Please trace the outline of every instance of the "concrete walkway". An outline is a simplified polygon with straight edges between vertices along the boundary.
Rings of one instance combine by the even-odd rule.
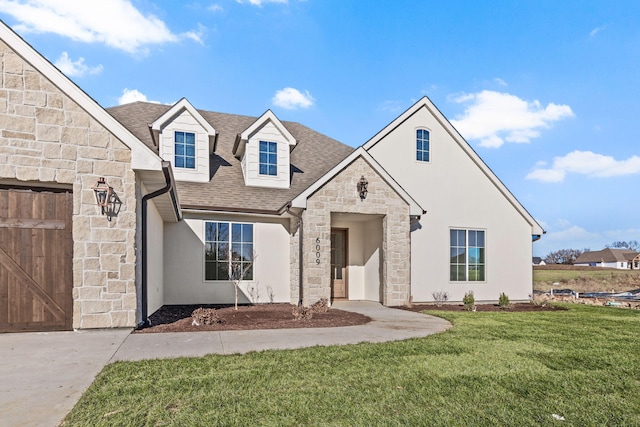
[[[78,332],[20,333],[0,334],[0,427],[36,426],[56,427],[62,419],[73,407],[104,366],[109,362],[118,348],[130,334],[131,329],[119,329],[115,330],[86,330]]]
[[[407,311],[388,308],[373,302],[347,301],[334,303],[333,308],[361,313],[370,317],[372,321],[364,325],[334,328],[325,328],[179,333],[131,334],[129,329],[111,330],[90,330],[71,332],[0,334],[0,426],[56,426],[70,410],[105,365],[115,360],[135,360],[189,356],[201,356],[214,353],[229,354],[272,349],[290,349],[322,345],[354,344],[361,342],[382,342],[427,336],[448,329],[452,324],[442,319]]]

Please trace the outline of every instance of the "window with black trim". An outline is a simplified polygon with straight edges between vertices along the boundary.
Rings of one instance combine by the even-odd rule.
[[[254,255],[253,246],[253,224],[226,222],[205,222],[205,280],[230,281],[230,272],[243,272],[242,280],[253,280],[253,261]]]
[[[478,282],[485,281],[485,231],[479,230],[450,229],[450,281],[455,281]]]

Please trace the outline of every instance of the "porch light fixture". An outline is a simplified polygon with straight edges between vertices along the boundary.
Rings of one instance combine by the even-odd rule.
[[[93,189],[95,196],[97,205],[101,208],[101,214],[106,215],[108,220],[111,221],[112,217],[117,215],[120,209],[121,202],[111,186],[107,184],[104,177],[100,177]]]
[[[361,176],[361,177],[357,184],[357,190],[359,194],[361,200],[363,200],[366,198],[368,191],[368,182],[364,176]]]

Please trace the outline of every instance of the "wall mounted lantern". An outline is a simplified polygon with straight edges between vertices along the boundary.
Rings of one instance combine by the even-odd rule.
[[[106,215],[108,220],[111,221],[112,217],[118,215],[121,204],[120,200],[112,187],[107,184],[104,177],[100,177],[93,189],[95,196],[97,205],[101,208],[101,214]]]
[[[364,176],[361,176],[361,177],[357,184],[357,190],[359,194],[361,200],[363,200],[366,198],[368,191],[368,182]]]

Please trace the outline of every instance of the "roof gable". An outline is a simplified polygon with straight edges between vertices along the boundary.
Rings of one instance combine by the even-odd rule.
[[[459,146],[463,151],[491,182],[500,193],[501,193],[532,228],[532,235],[540,235],[546,233],[531,215],[500,180],[466,141],[446,118],[431,101],[428,97],[425,96],[415,103],[399,116],[365,143],[361,147],[368,151],[420,110],[425,109],[451,137]]]
[[[292,206],[299,208],[306,208],[307,203],[307,199],[321,187],[329,181],[357,159],[361,157],[394,189],[398,195],[410,205],[410,215],[415,216],[420,216],[425,213],[421,206],[399,185],[377,161],[362,147],[354,151],[348,156],[316,181],[305,190],[292,200]]]
[[[139,140],[129,131],[109,114],[94,100],[74,83],[23,39],[7,26],[4,22],[0,21],[0,38],[20,56],[69,97],[124,144],[131,149],[131,164],[133,169],[161,171],[161,158]]]
[[[240,158],[244,152],[245,145],[251,137],[268,123],[272,123],[278,131],[284,138],[290,147],[291,150],[298,143],[290,132],[271,110],[268,110],[255,120],[252,124],[239,134],[233,148],[233,152],[236,157]]]
[[[213,153],[215,150],[215,142],[216,132],[212,125],[198,112],[186,98],[182,98],[169,109],[159,117],[150,125],[155,144],[158,145],[159,135],[162,129],[163,128],[181,114],[186,111],[204,128],[208,135],[209,145],[209,153]]]

